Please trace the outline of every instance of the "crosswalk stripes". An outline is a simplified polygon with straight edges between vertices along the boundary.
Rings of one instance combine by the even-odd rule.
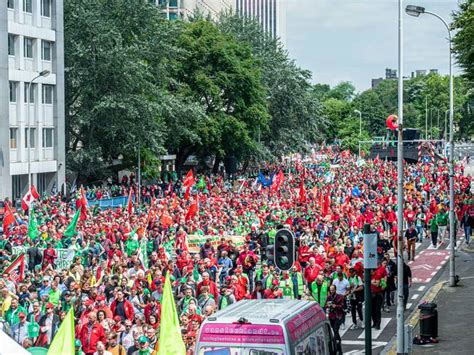
[[[384,329],[389,323],[392,318],[382,318],[381,321],[380,329],[378,330],[377,330],[374,328],[372,328],[372,332],[371,333],[372,339],[377,339],[383,331]],[[364,339],[365,337],[365,331],[363,331],[358,337],[358,339]]]

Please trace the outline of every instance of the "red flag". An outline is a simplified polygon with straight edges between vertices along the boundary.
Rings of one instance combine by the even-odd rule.
[[[299,202],[301,203],[305,203],[306,201],[306,193],[304,185],[304,179],[301,179],[299,190]]]
[[[165,226],[168,226],[172,224],[173,222],[172,218],[168,213],[166,209],[165,209],[162,214],[160,218],[161,223]]]
[[[22,200],[22,209],[26,211],[28,210],[32,202],[33,202],[40,197],[40,196],[36,189],[34,185],[31,185],[29,190]]]
[[[378,164],[380,161],[379,154],[377,154],[376,158],[374,160],[374,164]]]
[[[185,221],[188,221],[196,216],[198,211],[198,195],[196,195],[196,199],[195,200],[190,206],[187,212],[185,217]]]
[[[8,234],[9,226],[12,224],[17,222],[12,212],[8,203],[6,202],[4,203],[5,207],[3,222],[3,230],[5,234]]]
[[[174,200],[173,198],[172,206],[170,206],[174,209],[176,209],[178,206],[177,196],[176,194],[172,194],[174,195]]]
[[[341,157],[344,158],[348,158],[350,155],[350,150],[348,149],[341,152]]]
[[[171,180],[168,186],[167,193],[169,195],[171,195],[173,192],[173,184]]]
[[[15,282],[22,282],[24,278],[25,264],[25,254],[20,254],[4,272],[5,275],[5,273],[9,275],[10,280],[14,281]]]
[[[190,169],[187,174],[182,184],[188,188],[194,185],[195,181],[192,169]]]
[[[130,188],[129,196],[127,206],[127,210],[129,215],[131,215],[133,212],[133,207],[132,192],[132,188]]]
[[[87,218],[87,207],[88,205],[87,198],[86,198],[82,187],[81,186],[80,193],[80,197],[76,199],[76,210],[80,208],[81,208],[80,219],[81,220],[86,220]]]
[[[282,170],[280,169],[272,185],[271,189],[274,191],[278,190],[280,188],[284,181],[284,177],[285,178]]]
[[[325,194],[324,199],[323,207],[322,211],[323,217],[327,215],[329,213],[330,199],[330,193],[329,191]]]
[[[184,197],[184,200],[188,200],[189,199],[191,186],[187,186],[186,189]]]

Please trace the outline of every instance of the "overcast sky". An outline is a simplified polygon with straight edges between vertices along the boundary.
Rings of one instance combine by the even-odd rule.
[[[386,68],[397,69],[398,7],[398,0],[287,0],[287,47],[291,57],[295,59],[300,66],[313,72],[313,82],[326,83],[332,86],[341,81],[351,81],[359,92],[370,87],[372,78],[384,77]],[[404,76],[408,75],[417,69],[426,69],[437,68],[443,74],[448,74],[448,52],[447,31],[442,22],[432,16],[426,15],[416,18],[404,14]],[[457,9],[457,0],[404,0],[404,7],[409,4],[424,6],[427,10],[437,13],[450,22],[452,10]]]

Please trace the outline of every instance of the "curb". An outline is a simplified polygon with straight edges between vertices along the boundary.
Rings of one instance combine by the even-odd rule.
[[[446,283],[446,281],[440,281],[431,287],[422,299],[421,302],[433,302]],[[414,329],[418,324],[420,311],[417,307],[410,315],[406,324],[411,326]],[[390,341],[386,348],[381,352],[384,354],[393,355],[397,355],[396,346],[396,334]]]

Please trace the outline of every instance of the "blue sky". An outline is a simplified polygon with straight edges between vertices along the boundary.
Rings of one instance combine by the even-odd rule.
[[[359,92],[370,87],[372,78],[384,77],[386,68],[397,69],[398,7],[398,0],[287,0],[287,48],[291,56],[300,66],[313,72],[313,81],[333,85],[341,81],[351,81]],[[404,75],[406,76],[417,69],[426,69],[437,68],[443,74],[448,74],[448,52],[447,31],[441,21],[432,16],[426,15],[416,18],[404,14]],[[457,9],[457,0],[404,0],[404,7],[409,4],[424,6],[427,10],[437,13],[449,22],[452,11]]]

